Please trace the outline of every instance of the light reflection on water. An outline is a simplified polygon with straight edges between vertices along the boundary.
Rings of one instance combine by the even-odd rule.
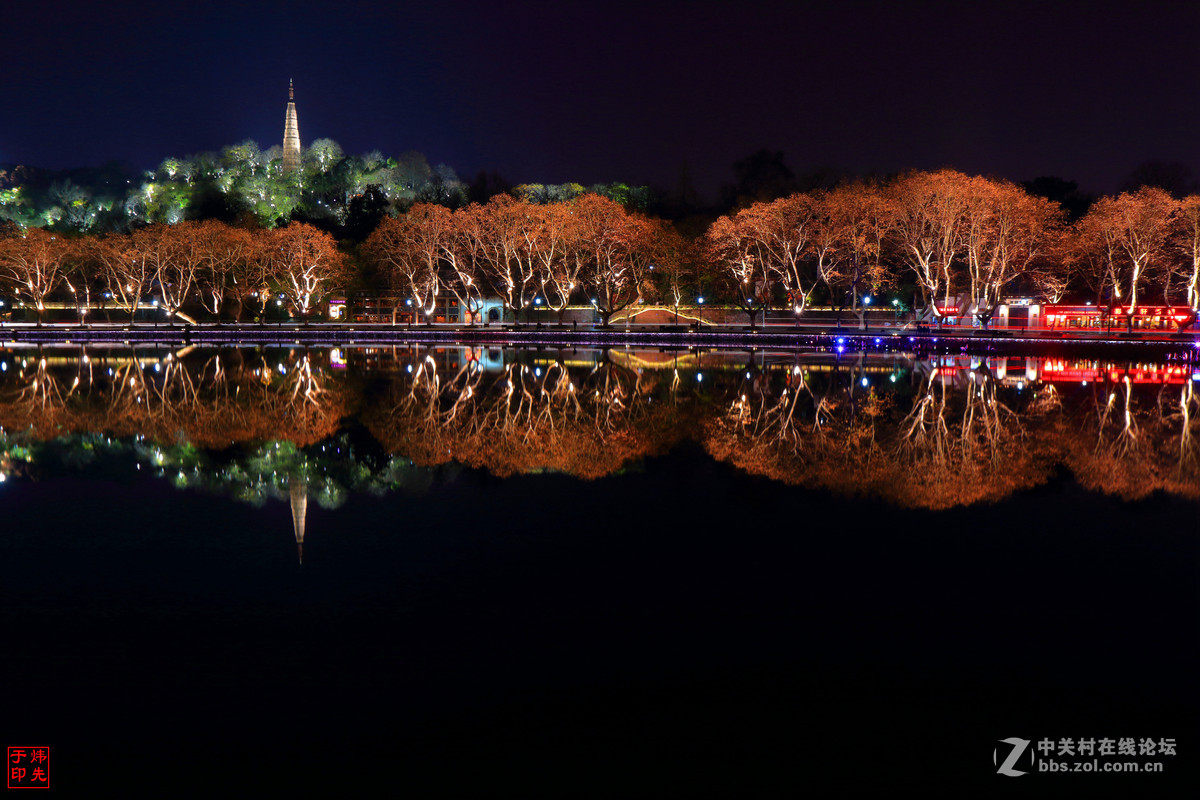
[[[430,469],[453,464],[485,469],[499,477],[551,470],[593,480],[690,441],[747,472],[794,484],[879,497],[901,506],[940,508],[996,499],[1042,483],[1065,468],[1085,487],[1134,499],[1161,490],[1191,498],[1200,496],[1197,437],[1200,397],[1191,365],[1037,358],[777,351],[693,351],[388,347],[139,350],[0,349],[0,475],[35,478],[50,450],[77,464],[113,448],[178,486],[202,486],[255,503],[272,497],[296,502],[296,484],[325,506],[336,506],[348,492],[380,492],[427,483]]]

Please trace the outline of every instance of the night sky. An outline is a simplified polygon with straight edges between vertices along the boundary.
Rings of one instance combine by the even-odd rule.
[[[44,2],[5,5],[0,162],[48,167],[95,166],[116,158],[147,169],[168,156],[211,150],[252,137],[265,147],[282,139],[287,80],[295,78],[302,143],[329,136],[351,153],[422,151],[432,163],[446,162],[468,181],[479,169],[496,170],[513,183],[622,180],[674,188],[686,164],[698,188],[709,195],[732,177],[731,163],[761,147],[782,151],[796,173],[822,167],[860,172],[946,166],[1018,180],[1049,174],[1077,180],[1085,190],[1109,192],[1143,160],[1181,161],[1196,171],[1200,122],[1199,3],[829,3],[675,2],[601,3],[333,2]]]

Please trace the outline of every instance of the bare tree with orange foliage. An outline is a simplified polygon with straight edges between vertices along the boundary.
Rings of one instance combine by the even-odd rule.
[[[1106,284],[1112,289],[1114,303],[1120,310],[1128,330],[1132,329],[1139,302],[1139,292],[1155,270],[1165,270],[1166,252],[1172,217],[1178,203],[1160,189],[1145,187],[1132,193],[1122,193],[1116,198],[1102,197],[1077,224],[1077,242],[1088,253],[1101,253],[1107,266]]]
[[[582,240],[579,214],[576,210],[576,202],[540,205],[536,207],[540,218],[535,230],[529,232],[537,276],[541,295],[548,307],[557,313],[561,325],[567,306],[582,284],[582,275],[586,262],[586,254],[581,247]]]
[[[531,303],[537,292],[535,262],[530,258],[526,233],[530,226],[530,218],[535,213],[533,204],[515,199],[507,195],[496,195],[485,205],[473,204],[455,213],[463,259],[470,274],[482,276],[503,300],[506,308],[516,316]]]
[[[149,263],[134,250],[129,236],[121,234],[81,237],[76,244],[76,255],[81,269],[93,275],[99,286],[104,300],[102,305],[107,307],[110,301],[117,308],[130,314],[131,322],[143,296],[148,292],[153,277]]]
[[[934,172],[915,172],[904,175],[889,186],[887,193],[890,201],[892,238],[902,262],[912,271],[928,309],[939,320],[958,314],[952,309],[955,293],[961,288],[955,274],[955,261],[961,257],[964,249],[964,219],[969,201],[971,178],[950,169]]]
[[[149,267],[152,281],[161,295],[161,301],[169,322],[173,322],[174,317],[191,296],[204,257],[197,229],[202,223],[185,221],[170,225],[156,224],[135,231],[131,237],[133,257]]]
[[[29,301],[36,311],[38,325],[42,325],[46,299],[63,284],[67,260],[71,252],[71,246],[62,237],[38,228],[31,228],[15,236],[0,238],[0,286],[5,286],[18,297]]]
[[[363,248],[368,257],[378,264],[399,293],[408,296],[430,323],[442,288],[441,269],[445,260],[454,258],[455,222],[453,212],[444,207],[421,203],[414,205],[405,215],[397,218],[385,217],[364,244]]]
[[[219,320],[222,304],[228,299],[241,300],[241,287],[245,286],[248,276],[246,266],[253,251],[253,238],[249,231],[223,224],[213,219],[193,224],[191,228],[192,245],[199,259],[199,267],[196,279],[200,299],[205,308]]]
[[[1185,288],[1187,302],[1194,315],[1200,311],[1200,196],[1190,195],[1179,203],[1175,217],[1172,240],[1177,253],[1177,273]]]
[[[890,281],[890,274],[881,261],[884,240],[888,232],[890,210],[887,197],[875,185],[859,182],[838,187],[813,196],[816,215],[812,244],[819,278],[826,284],[834,304],[840,311],[847,303],[857,318],[859,329],[865,329],[866,296],[880,289]]]
[[[652,224],[657,228],[653,240],[653,283],[657,291],[657,301],[673,306],[677,323],[679,319],[679,307],[686,294],[694,290],[698,284],[699,277],[697,248],[680,234],[671,224],[660,220],[652,220]]]
[[[606,327],[614,314],[642,300],[650,289],[649,277],[659,230],[650,220],[630,213],[613,201],[595,194],[586,194],[576,202],[575,209],[578,216],[579,234],[578,245],[585,260],[584,281],[590,292],[592,301]]]
[[[802,314],[819,280],[818,274],[810,267],[811,242],[817,224],[813,199],[807,195],[797,194],[771,202],[759,202],[731,217],[721,217],[710,226],[706,238],[709,255],[717,264],[734,303],[749,315],[751,327],[755,325],[757,315],[772,307],[776,287],[781,286],[788,295],[797,314]]]
[[[335,289],[343,286],[348,278],[344,256],[337,250],[336,243],[330,235],[312,226],[301,223],[292,223],[286,227],[260,233],[255,255],[265,285],[282,293],[293,311],[306,325],[313,310]]]
[[[1014,184],[973,177],[965,213],[964,251],[971,298],[971,311],[986,329],[1011,284],[1027,275],[1036,263],[1052,250],[1059,235],[1062,213],[1061,208],[1047,199],[1030,195]]]
[[[1059,226],[1048,244],[1044,256],[1033,263],[1027,274],[1030,285],[1050,304],[1059,304],[1071,286],[1084,276],[1081,266],[1073,254],[1074,233],[1071,227]]]

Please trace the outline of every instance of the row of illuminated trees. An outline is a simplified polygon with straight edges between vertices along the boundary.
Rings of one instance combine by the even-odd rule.
[[[1167,304],[1184,300],[1194,310],[1200,307],[1200,196],[1177,201],[1164,192],[1151,188],[1100,199],[1076,225],[1066,225],[1060,207],[1013,184],[944,170],[910,173],[883,184],[858,183],[758,204],[713,223],[704,240],[708,260],[729,287],[728,297],[750,313],[777,304],[782,294],[797,313],[802,313],[818,288],[835,304],[861,310],[864,299],[879,291],[911,284],[920,296],[920,304],[934,317],[973,315],[986,325],[1005,296],[1020,291],[1058,302],[1069,292],[1094,298],[1098,305],[1120,305],[1132,311],[1151,293]]]
[[[93,308],[127,311],[131,319],[149,304],[162,309],[171,320],[188,306],[202,306],[217,318],[227,303],[256,306],[262,318],[272,301],[306,320],[334,288],[344,285],[349,277],[346,260],[330,235],[308,225],[294,224],[282,229],[251,231],[211,221],[148,226],[131,233],[69,239],[37,228],[0,238],[0,291],[35,310],[40,323],[49,304],[57,297],[77,309],[82,319]]]
[[[569,202],[542,204],[502,196],[455,211],[429,204],[416,205],[403,217],[384,219],[363,245],[363,255],[391,280],[393,288],[429,316],[441,295],[453,295],[473,319],[487,296],[499,298],[515,319],[539,306],[558,313],[560,320],[569,304],[581,301],[592,304],[606,325],[613,314],[641,301],[660,300],[665,291],[676,305],[694,285],[687,243],[669,224],[627,211],[620,204],[595,194],[585,194]]]
[[[218,316],[225,305],[259,304],[264,314],[271,299],[306,319],[332,291],[357,286],[387,293],[431,315],[440,298],[454,297],[473,320],[488,298],[500,300],[514,319],[541,307],[563,315],[569,304],[592,305],[606,325],[616,313],[639,304],[689,305],[705,294],[746,311],[752,324],[768,309],[786,308],[801,316],[818,296],[861,315],[875,293],[913,291],[925,313],[937,318],[973,315],[986,325],[1005,296],[1020,292],[1058,302],[1069,292],[1130,310],[1155,299],[1200,309],[1200,196],[1177,200],[1154,188],[1100,200],[1074,225],[1065,224],[1060,207],[1009,183],[946,171],[909,173],[884,183],[860,183],[758,203],[715,221],[698,239],[688,240],[667,223],[632,212],[608,198],[588,193],[563,202],[539,203],[503,195],[456,210],[420,203],[401,216],[385,217],[357,252],[343,254],[330,236],[299,222],[276,230],[248,230],[211,221],[148,226],[129,234],[70,239],[33,229],[0,237],[0,293],[17,297],[40,312],[54,295],[76,298],[82,309],[105,303],[134,313],[151,294],[172,315],[192,304]]]
[[[620,204],[598,195],[586,194],[569,203],[539,204],[504,196],[454,212],[442,206],[420,203],[398,218],[385,218],[361,249],[360,263],[383,277],[380,289],[431,314],[438,297],[456,296],[469,314],[477,315],[485,297],[499,297],[514,317],[541,304],[561,312],[572,298],[587,295],[606,321],[615,312],[655,294],[651,278],[656,269],[675,280],[677,302],[682,299],[685,283],[681,270],[667,267],[685,265],[685,242],[668,224],[626,211]],[[248,230],[211,220],[147,226],[131,233],[72,238],[34,228],[0,237],[0,295],[7,295],[35,310],[40,321],[52,301],[65,301],[83,313],[99,307],[124,310],[132,316],[152,301],[170,317],[201,307],[218,318],[224,308],[256,308],[262,318],[274,302],[304,320],[317,311],[332,292],[363,282],[330,235],[302,222],[271,230]]]
[[[1070,289],[1103,305],[1121,305],[1132,312],[1151,295],[1165,303],[1185,301],[1194,310],[1200,307],[1200,196],[1177,201],[1158,189],[1145,189],[1098,201],[1076,225],[1067,225],[1060,207],[1011,183],[946,171],[909,173],[887,183],[856,183],[756,204],[715,221],[701,238],[688,242],[667,224],[628,213],[616,204],[590,194],[565,203],[536,205],[504,197],[456,211],[417,205],[406,216],[382,221],[363,249],[416,305],[432,310],[436,296],[451,292],[470,310],[488,290],[501,298],[515,315],[537,303],[560,312],[574,302],[593,303],[604,319],[636,302],[678,306],[708,293],[747,312],[752,325],[767,310],[784,307],[802,315],[816,295],[861,314],[874,293],[911,287],[930,317],[975,316],[986,326],[1005,297],[1017,291],[1059,302]]]

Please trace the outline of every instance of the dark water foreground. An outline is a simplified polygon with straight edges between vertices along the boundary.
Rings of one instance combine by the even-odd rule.
[[[210,356],[92,355],[92,395],[70,392],[81,362],[39,365],[28,353],[4,354],[5,483],[0,485],[0,612],[5,744],[51,745],[53,790],[64,796],[651,796],[895,795],[903,787],[934,795],[1183,796],[1197,778],[1197,503],[1181,463],[1148,468],[1147,455],[1178,457],[1189,396],[1177,373],[1147,385],[1100,365],[1087,386],[1051,378],[1081,365],[976,365],[975,376],[917,361],[835,363],[732,355],[674,370],[629,354],[506,354],[481,361],[471,392],[450,379],[463,353],[416,353],[391,362],[323,354],[223,354],[227,377],[214,380]],[[1010,738],[1174,738],[1178,754],[1159,759],[1162,774],[996,774]],[[863,492],[829,491],[827,459],[845,461],[851,450],[806,437],[814,421],[863,448],[942,475],[905,485],[906,492],[947,491],[969,503],[898,501],[859,469]],[[998,407],[1016,411],[1025,441],[1054,434],[1058,454],[1046,471],[988,494],[966,492],[956,480],[999,481],[998,470],[1035,467],[970,427]],[[550,386],[538,402],[515,399],[551,374],[551,360],[569,377],[562,392],[604,400],[609,415],[570,429]],[[331,430],[316,412],[285,403],[307,368],[316,405],[340,403]],[[1161,486],[1141,496],[1087,472],[1124,466]],[[905,425],[924,404],[947,435],[913,442]],[[800,439],[777,439],[777,404],[801,391],[810,391],[792,410]],[[665,419],[685,419],[691,436],[668,436],[652,408],[674,392],[679,402]],[[192,394],[153,376],[196,361]],[[485,439],[505,445],[470,469],[455,465]],[[1062,397],[1051,413],[1023,396],[1052,389]],[[146,394],[125,399],[123,357]],[[633,457],[610,469],[602,456],[618,446]],[[450,414],[482,395],[467,423]],[[1122,421],[1114,428],[1096,414],[1096,400]],[[872,440],[858,418],[875,413]],[[781,471],[808,470],[798,486]],[[889,402],[872,413],[872,391]]]

